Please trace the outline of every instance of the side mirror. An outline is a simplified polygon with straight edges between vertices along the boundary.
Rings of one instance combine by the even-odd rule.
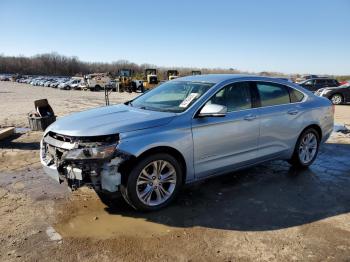
[[[220,105],[216,104],[206,104],[201,110],[198,116],[201,117],[223,117],[226,115],[227,111],[227,107],[225,106]]]

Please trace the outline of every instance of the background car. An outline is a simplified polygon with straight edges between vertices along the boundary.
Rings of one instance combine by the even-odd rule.
[[[61,83],[57,86],[60,89],[65,90],[69,90],[76,86],[77,86],[80,81],[81,80],[70,79]]]
[[[333,104],[337,105],[345,103],[350,103],[350,83],[347,82],[346,84],[336,87],[319,89],[315,94],[319,96],[325,97],[331,100]]]
[[[344,85],[348,83],[350,83],[350,80],[348,80],[340,82],[340,85]]]
[[[310,91],[314,92],[318,90],[319,89],[329,87],[336,87],[340,85],[338,81],[336,79],[326,78],[312,78],[314,79],[309,79],[299,83],[299,85],[300,85]]]

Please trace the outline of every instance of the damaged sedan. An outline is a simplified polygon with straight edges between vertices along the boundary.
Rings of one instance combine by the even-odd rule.
[[[320,145],[327,140],[333,130],[333,109],[329,100],[317,96],[295,84],[272,78],[238,75],[196,75],[169,81],[125,104],[102,107],[74,114],[61,118],[46,129],[41,144],[41,162],[46,173],[58,182],[65,182],[73,190],[86,184],[101,192],[120,192],[126,201],[135,209],[148,211],[159,209],[168,205],[174,198],[182,185],[267,161],[278,159],[288,160],[294,167],[303,168],[310,166],[316,158]]]

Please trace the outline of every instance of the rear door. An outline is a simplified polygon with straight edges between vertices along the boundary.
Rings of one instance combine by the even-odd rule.
[[[260,120],[260,133],[258,151],[259,158],[268,159],[277,156],[281,157],[283,153],[288,153],[293,146],[294,149],[295,142],[299,134],[302,123],[302,118],[298,116],[302,115],[303,108],[299,102],[303,100],[304,95],[300,92],[285,85],[268,82],[257,82],[256,86],[260,102],[259,114]]]

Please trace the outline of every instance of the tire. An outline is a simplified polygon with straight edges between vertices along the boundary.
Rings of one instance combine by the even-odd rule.
[[[343,103],[343,98],[341,94],[336,94],[332,95],[330,99],[334,105],[338,105]]]
[[[101,89],[102,88],[98,85],[97,84],[94,88],[94,91],[100,91]]]
[[[180,163],[172,156],[168,154],[157,153],[157,154],[147,156],[139,160],[131,171],[125,184],[121,186],[121,193],[127,203],[137,210],[144,211],[153,211],[158,210],[167,206],[174,200],[182,184],[182,171]],[[157,177],[159,173],[156,172],[157,166],[162,167],[159,178]]]
[[[320,137],[317,131],[313,128],[309,128],[305,130],[304,130],[300,136],[299,137],[295,146],[295,147],[292,158],[288,162],[293,166],[297,168],[307,168],[313,163],[317,156],[319,148],[320,142]]]

